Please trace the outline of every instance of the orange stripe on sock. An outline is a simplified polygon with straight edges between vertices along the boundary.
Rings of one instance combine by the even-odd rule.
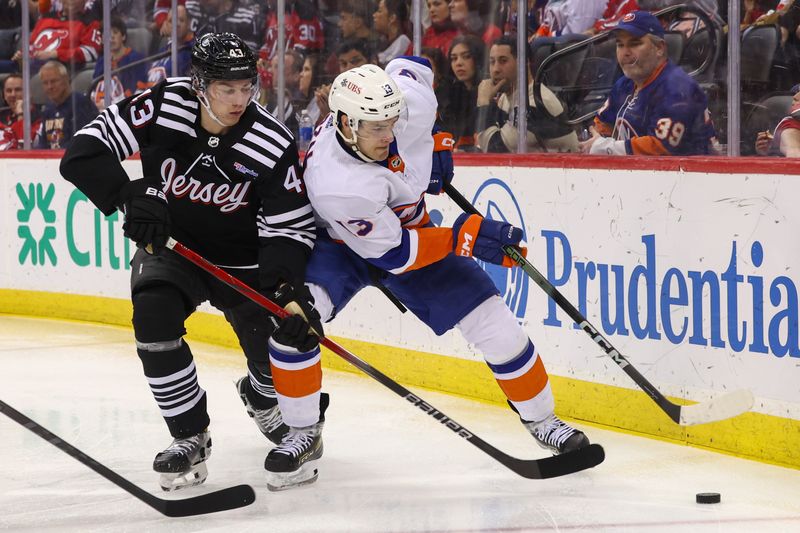
[[[272,365],[272,375],[276,391],[280,395],[293,398],[305,397],[321,390],[322,375],[320,362],[309,367],[299,370],[285,370]]]
[[[524,374],[518,377],[507,380],[497,379],[498,384],[509,400],[520,402],[532,399],[542,391],[548,382],[548,376],[540,357],[537,355],[536,363]]]

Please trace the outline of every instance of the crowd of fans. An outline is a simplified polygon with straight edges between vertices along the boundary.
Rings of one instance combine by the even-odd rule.
[[[171,75],[188,76],[191,47],[196,37],[210,31],[237,33],[257,52],[260,87],[259,102],[296,132],[303,110],[317,123],[327,118],[330,81],[341,72],[366,63],[384,64],[413,50],[411,0],[285,0],[286,50],[278,50],[277,0],[179,0],[176,13],[171,13],[172,0],[111,0],[111,85],[105,88],[101,0],[20,0],[0,5],[0,50],[5,42],[3,34],[21,26],[21,2],[28,1],[31,17],[30,43],[15,43],[0,60],[4,107],[0,108],[0,150],[22,147],[21,59],[24,52],[30,56],[31,73],[47,101],[30,103],[33,147],[64,148],[73,133],[106,106],[106,94],[112,103],[144,90]],[[708,111],[709,88],[687,76],[680,77],[681,90],[659,91],[651,88],[676,67],[669,59],[663,30],[682,33],[687,39],[705,23],[695,20],[657,21],[661,26],[647,30],[642,17],[675,4],[689,4],[703,11],[724,32],[727,28],[727,0],[528,0],[524,23],[529,47],[578,41],[609,32],[616,40],[616,59],[621,75],[594,116],[580,125],[565,121],[569,105],[543,83],[534,99],[535,71],[523,83],[517,79],[517,0],[423,0],[422,55],[431,61],[439,104],[439,127],[453,134],[458,152],[515,152],[518,146],[519,87],[527,88],[528,152],[640,153],[693,155],[721,153],[714,122],[725,119]],[[800,2],[791,0],[741,0],[741,29],[756,25],[774,25],[780,37],[775,60],[785,67],[774,88],[788,94],[800,71]],[[751,153],[793,155],[798,152],[785,147],[800,129],[800,123],[794,118],[753,135]],[[283,110],[277,107],[278,66],[282,61],[284,72]],[[174,23],[177,37],[177,64],[170,53]],[[666,108],[683,109],[679,116],[655,116]],[[82,80],[92,80],[79,86],[76,81],[83,71]],[[724,69],[725,53],[722,49],[720,66]],[[643,105],[641,94],[651,95]]]

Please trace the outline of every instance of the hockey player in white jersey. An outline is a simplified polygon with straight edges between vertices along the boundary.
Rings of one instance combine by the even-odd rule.
[[[427,60],[408,56],[391,61],[384,70],[369,64],[341,73],[332,84],[329,99],[331,115],[319,126],[306,156],[304,178],[319,228],[317,241],[306,272],[306,280],[323,321],[331,320],[363,286],[378,285],[403,304],[439,335],[456,326],[467,340],[479,349],[511,405],[538,443],[556,455],[581,448],[590,443],[585,435],[557,418],[548,377],[536,348],[499,295],[492,281],[471,257],[511,267],[501,247],[519,244],[523,231],[506,223],[463,213],[451,229],[432,226],[425,205],[425,193],[441,190],[440,176],[432,177],[433,128],[437,105],[432,87],[433,75]],[[319,406],[321,372],[317,339],[303,322],[295,321],[287,336],[298,349],[270,339],[270,355],[278,401],[289,431],[281,444],[269,452],[266,461],[269,488],[276,491],[316,480],[318,459],[322,456],[322,418]]]
[[[288,430],[277,405],[266,346],[269,335],[288,343],[265,310],[164,247],[170,235],[283,304],[297,300],[313,321],[313,314],[302,279],[315,237],[314,218],[307,196],[300,186],[302,178],[297,149],[292,134],[253,100],[258,90],[256,57],[240,37],[227,33],[200,36],[192,50],[192,78],[171,78],[142,93],[110,106],[76,135],[60,164],[63,176],[78,187],[105,215],[124,212],[123,232],[140,246],[131,263],[131,293],[136,347],[147,381],[174,442],[156,456],[153,466],[165,491],[203,483],[212,446],[205,392],[200,383],[190,347],[184,339],[184,322],[203,300],[224,312],[248,360],[248,377],[237,382],[237,390],[250,415],[267,438],[278,444]],[[130,180],[120,161],[140,152],[143,179]]]

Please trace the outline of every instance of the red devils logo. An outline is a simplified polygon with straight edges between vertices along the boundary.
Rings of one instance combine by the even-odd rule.
[[[61,42],[69,38],[69,32],[64,29],[46,29],[39,34],[33,44],[33,48],[37,51],[54,51],[60,48]]]

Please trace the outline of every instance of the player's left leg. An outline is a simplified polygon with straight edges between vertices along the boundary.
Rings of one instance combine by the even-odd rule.
[[[420,270],[386,278],[386,285],[402,303],[439,335],[457,326],[467,341],[476,346],[493,372],[510,405],[520,416],[523,423],[539,444],[555,453],[562,453],[588,445],[588,439],[580,432],[566,425],[554,415],[554,401],[547,374],[534,345],[500,297],[492,280],[473,259],[450,255],[441,261]]]
[[[516,318],[500,297],[495,295],[485,300],[458,323],[458,327],[467,341],[475,345],[492,371],[497,382],[507,397],[509,405],[518,413],[523,424],[533,436],[539,445],[555,454],[565,453],[587,446],[590,442],[583,432],[569,426],[554,414],[554,400],[547,372],[534,344],[517,322]]]

